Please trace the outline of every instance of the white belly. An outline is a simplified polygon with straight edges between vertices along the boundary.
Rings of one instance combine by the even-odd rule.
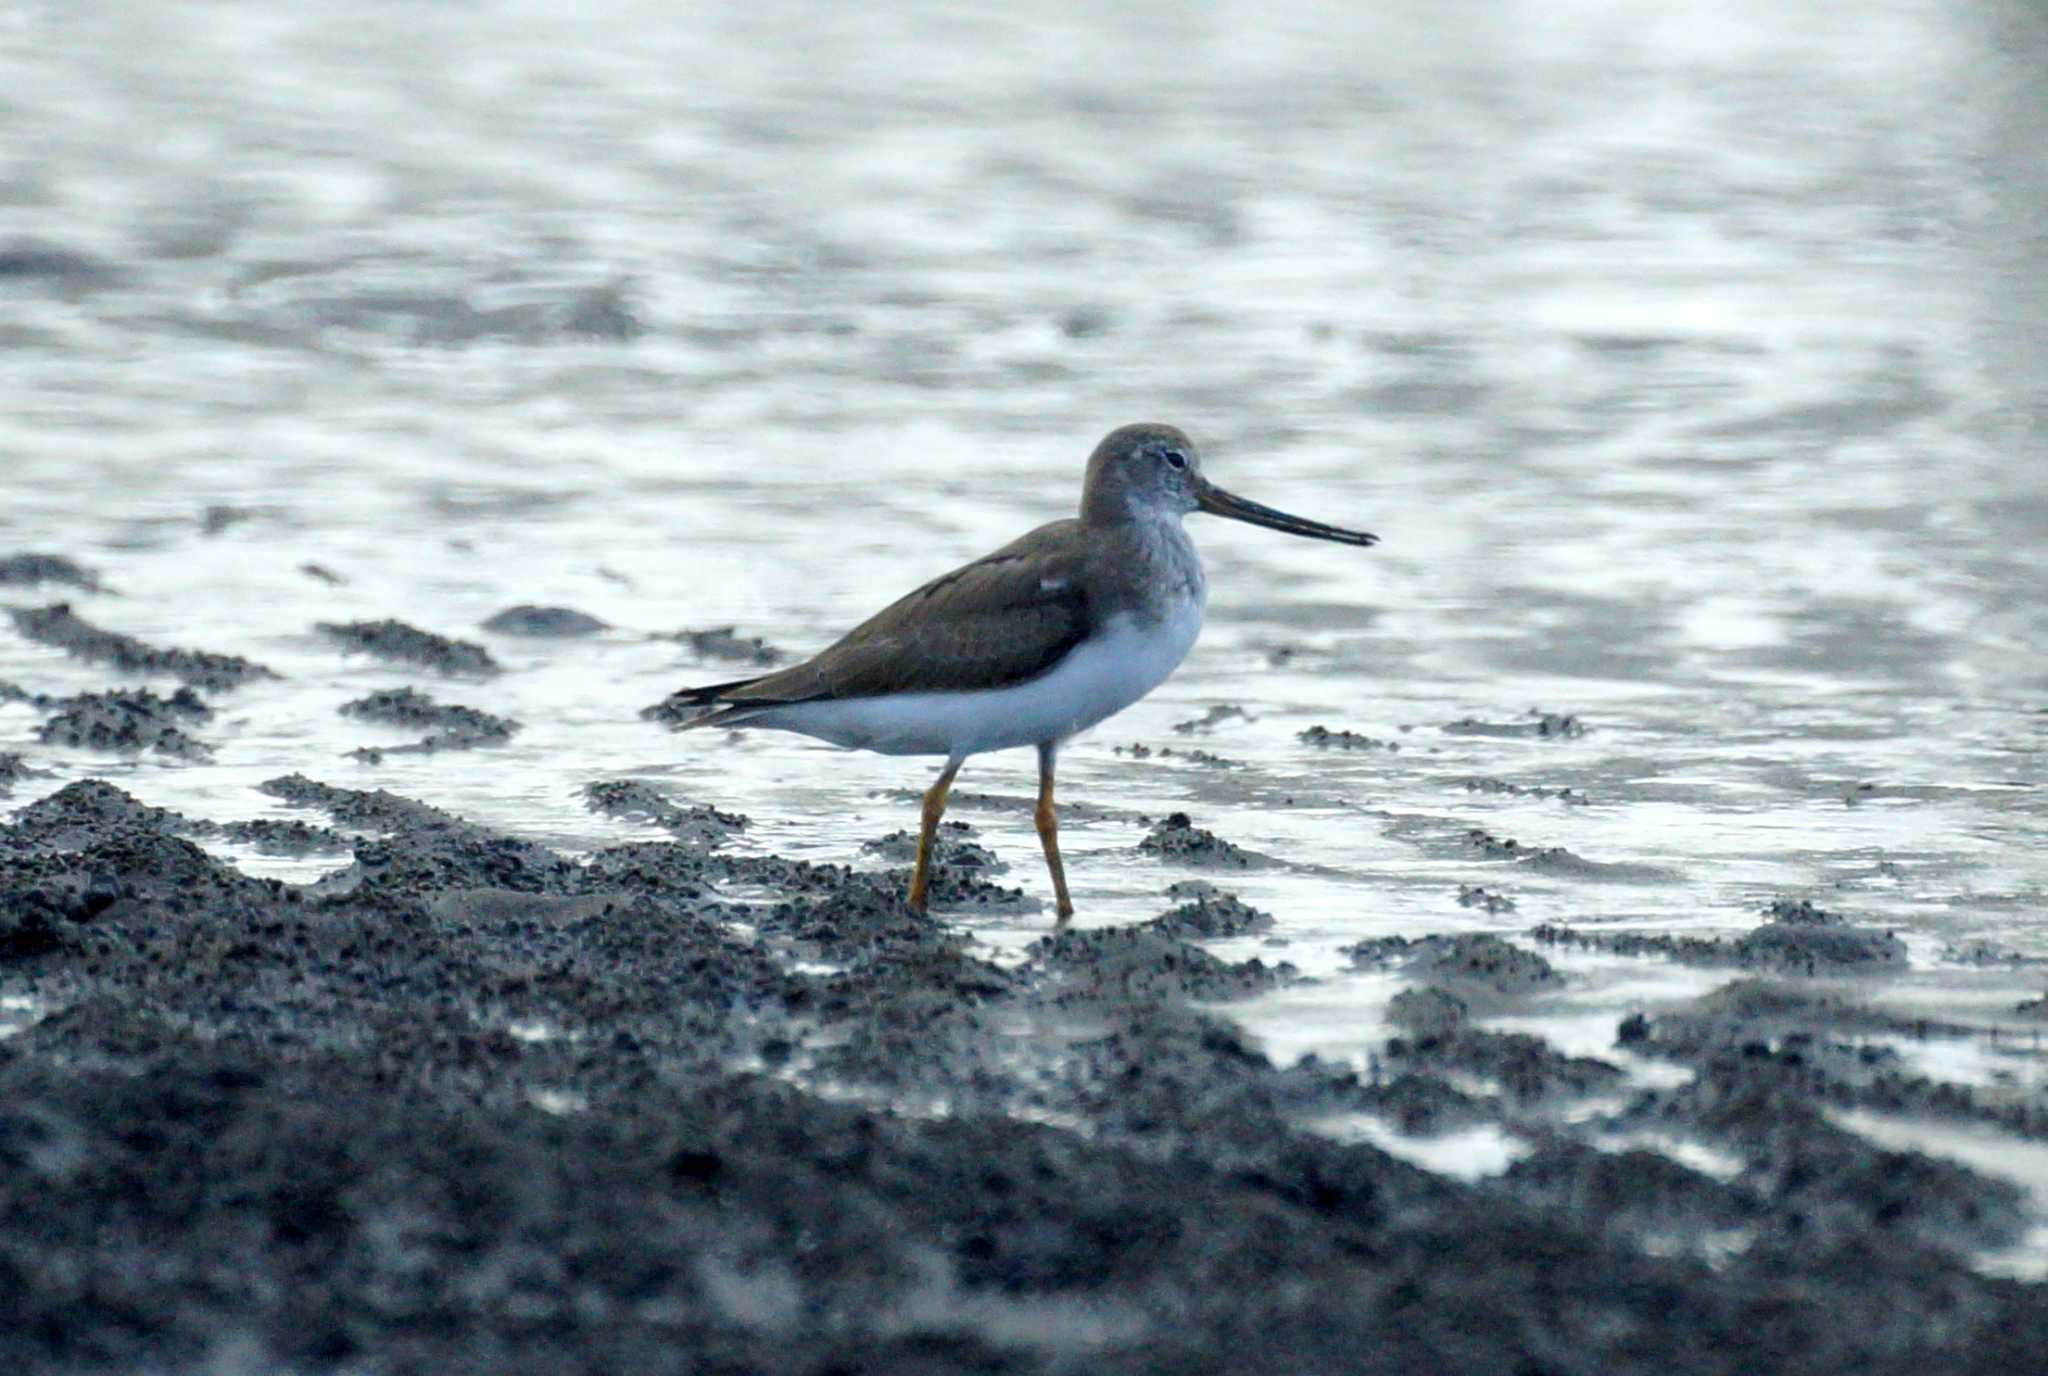
[[[1192,595],[1159,621],[1148,624],[1123,615],[1112,618],[1100,633],[1081,643],[1050,670],[1029,681],[1006,688],[965,692],[928,692],[788,705],[754,716],[743,724],[801,732],[842,746],[890,754],[933,754],[954,757],[1059,740],[1095,725],[1139,700],[1163,682],[1186,656],[1201,631],[1202,601]]]

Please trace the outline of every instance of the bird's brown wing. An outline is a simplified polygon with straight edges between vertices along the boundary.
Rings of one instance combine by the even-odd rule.
[[[997,688],[1032,678],[1058,662],[1088,634],[1084,548],[1078,520],[1063,520],[1043,526],[998,551],[929,582],[873,616],[808,661],[762,677],[716,688],[716,695],[699,701],[736,708],[903,693]]]

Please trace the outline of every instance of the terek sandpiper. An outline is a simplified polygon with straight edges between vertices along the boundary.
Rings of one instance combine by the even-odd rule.
[[[1057,841],[1053,768],[1060,743],[1138,701],[1165,680],[1189,652],[1201,628],[1207,586],[1201,561],[1181,522],[1185,513],[1202,511],[1302,536],[1368,547],[1377,537],[1290,515],[1228,493],[1204,478],[1194,444],[1181,430],[1159,423],[1119,427],[1102,440],[1088,461],[1078,516],[1044,524],[1001,549],[927,583],[873,616],[810,660],[766,675],[677,691],[668,707],[705,709],[684,726],[761,727],[799,732],[842,746],[888,754],[944,756],[946,763],[924,798],[909,905],[924,912],[934,838],[955,775],[968,755],[1035,745],[1040,777],[1035,816],[1062,923],[1073,913]]]

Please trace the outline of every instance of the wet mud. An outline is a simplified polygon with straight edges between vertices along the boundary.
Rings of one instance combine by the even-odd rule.
[[[1841,1107],[1932,1114],[2048,1137],[2040,1107],[1921,1080],[1869,1044],[1880,1033],[1934,1035],[1839,994],[1753,977],[1693,1005],[1617,1024],[1611,1056],[1573,1055],[1479,1021],[1546,997],[1567,978],[1536,952],[1489,934],[1362,942],[1352,958],[1404,981],[1367,1072],[1315,1059],[1279,1067],[1214,1009],[1303,979],[1290,964],[1224,958],[1201,943],[1271,931],[1273,918],[1203,879],[1172,882],[1152,922],[1048,934],[1008,965],[986,959],[965,934],[976,907],[1036,903],[984,877],[998,869],[964,824],[943,834],[931,918],[903,905],[907,834],[874,840],[875,871],[732,851],[745,819],[638,781],[594,781],[588,805],[670,833],[575,859],[388,791],[351,789],[299,774],[263,786],[306,818],[196,823],[98,780],[69,784],[0,827],[0,981],[37,1016],[0,1045],[0,1292],[16,1320],[0,1330],[7,1369],[590,1371],[647,1368],[957,1372],[1232,1370],[1245,1350],[1274,1372],[1458,1370],[2012,1372],[2048,1344],[2048,1288],[1986,1278],[1970,1258],[2018,1239],[2028,1216],[2018,1188],[1957,1163],[1875,1147],[1828,1116]],[[1365,1115],[1418,1135],[1495,1128],[1526,1146],[1505,1174],[1470,1184],[1436,1176],[1330,1126]],[[303,886],[246,876],[197,844],[221,836],[290,852],[341,848],[348,865]],[[1153,831],[1189,840],[1161,857],[1200,866],[1221,843],[1179,816]],[[1692,1072],[1678,1088],[1630,1089],[1622,1062],[1649,1057]],[[1710,1173],[1629,1141],[1701,1142],[1730,1164]],[[1761,926],[1837,931],[1832,915],[1788,902]]]
[[[1520,1376],[2033,1373],[2048,1349],[2048,952],[2042,934],[2048,551],[2039,219],[2048,27],[1930,5],[1721,7],[1708,17],[1567,5],[1520,26],[1458,7],[1302,7],[1277,24],[1206,6],[898,7],[829,24],[794,6],[660,7],[609,24],[542,4],[417,7],[397,26],[322,7],[14,5],[0,24],[0,91],[34,139],[0,188],[0,354],[17,378],[0,436],[0,1373],[906,1373],[1516,1373]],[[1171,680],[1060,761],[1062,839],[1082,911],[1067,929],[1049,911],[1027,754],[977,762],[947,813],[928,915],[904,904],[927,768],[755,731],[666,736],[634,712],[675,689],[786,664],[923,580],[1070,510],[1085,446],[1142,400],[1197,433],[1224,487],[1385,536],[1368,557],[1205,520],[1208,625]]]

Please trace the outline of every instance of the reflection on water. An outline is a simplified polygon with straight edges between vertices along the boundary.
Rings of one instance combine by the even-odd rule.
[[[1378,1031],[1383,982],[1347,971],[1340,945],[1384,932],[1521,929],[1547,919],[1730,931],[1772,896],[1799,892],[1909,933],[1930,968],[1971,943],[2041,959],[2048,551],[2041,147],[2048,32],[2022,0],[1768,3],[1310,7],[1043,4],[974,16],[934,3],[818,14],[778,2],[685,17],[659,6],[404,10],[406,24],[259,5],[29,7],[0,36],[0,300],[0,549],[50,549],[97,567],[119,595],[72,594],[84,615],[151,641],[248,655],[285,675],[224,697],[205,764],[112,761],[39,746],[33,709],[0,703],[0,743],[54,773],[16,786],[14,804],[87,773],[204,818],[280,815],[254,785],[284,771],[391,789],[576,850],[652,832],[585,812],[584,782],[637,773],[755,819],[743,845],[858,862],[860,842],[909,823],[924,764],[833,752],[791,736],[666,738],[635,715],[680,682],[734,673],[659,636],[728,622],[801,653],[903,589],[1070,507],[1087,447],[1114,423],[1157,416],[1196,431],[1218,481],[1261,500],[1383,535],[1370,554],[1201,522],[1213,586],[1206,638],[1174,681],[1066,754],[1067,838],[1084,922],[1149,917],[1180,872],[1135,852],[1141,817],[1185,807],[1221,836],[1288,862],[1226,882],[1280,919],[1281,957],[1327,980],[1246,1014],[1281,1049],[1355,1056]],[[390,616],[489,643],[506,674],[430,690],[525,724],[497,750],[349,759],[393,734],[338,717],[342,702],[419,677],[340,655],[313,624]],[[107,674],[0,630],[0,678],[48,693],[104,687]],[[568,643],[484,636],[480,621],[515,603],[571,605],[614,629]],[[1591,965],[1560,1028],[1642,1004],[1641,974]],[[1037,885],[1027,814],[966,804],[959,814]],[[1623,869],[1558,873],[1483,857],[1472,828]],[[1016,798],[1032,787],[1029,753],[972,761],[962,788]],[[1446,732],[1460,718],[1515,724],[1532,708],[1579,717],[1582,737]],[[1998,1010],[2039,989],[2038,966],[1969,974]],[[1041,926],[1004,918],[979,934],[1013,950]],[[1191,737],[1168,729],[1222,703],[1244,710]],[[1511,897],[1512,913],[1458,906],[1467,883]],[[1373,738],[1358,749],[1301,740],[1316,724]],[[250,856],[276,874],[328,867]]]

